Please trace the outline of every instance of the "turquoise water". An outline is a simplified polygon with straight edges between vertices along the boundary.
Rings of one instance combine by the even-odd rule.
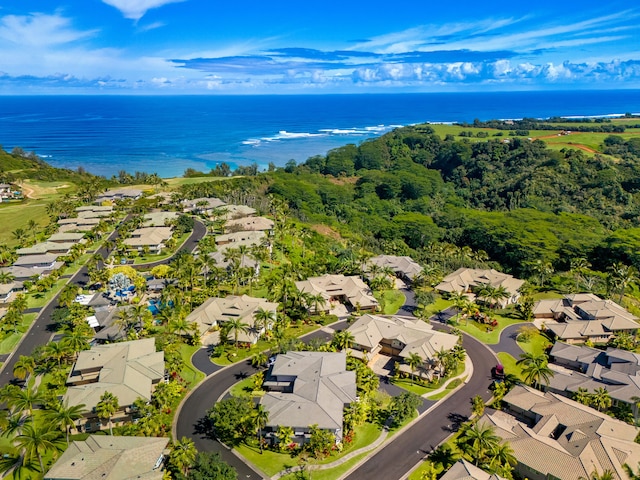
[[[257,163],[263,169],[271,162],[281,166],[291,159],[301,162],[312,156],[348,143],[357,143],[388,131],[396,126],[424,122],[447,122],[530,117],[606,115],[640,112],[640,90],[614,91],[516,92],[417,94],[270,96],[30,96],[0,97],[0,144],[7,150],[17,146],[36,153],[55,166],[75,169],[80,166],[91,172],[109,176],[121,170],[155,172],[165,177],[181,175],[187,167],[207,171],[222,161],[232,165]]]

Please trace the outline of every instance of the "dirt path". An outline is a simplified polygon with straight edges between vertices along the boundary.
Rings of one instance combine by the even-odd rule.
[[[34,199],[35,197],[33,196],[34,192],[34,189],[24,185],[21,185],[21,188],[25,197],[30,199]]]

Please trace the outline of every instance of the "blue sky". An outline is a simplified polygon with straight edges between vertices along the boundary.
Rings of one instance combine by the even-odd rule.
[[[4,0],[0,6],[0,94],[127,93],[177,94],[372,93],[502,90],[640,88],[640,6],[626,0],[575,0],[525,2],[494,0],[490,2],[406,0],[326,0],[322,2],[233,0]]]

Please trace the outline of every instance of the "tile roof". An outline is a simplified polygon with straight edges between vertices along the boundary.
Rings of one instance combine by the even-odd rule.
[[[507,274],[491,269],[479,269],[461,268],[446,276],[440,284],[435,287],[436,290],[447,292],[465,292],[470,288],[481,283],[487,283],[495,287],[503,286],[511,295],[518,295],[518,290],[524,283],[524,281]]]
[[[315,424],[322,428],[335,430],[342,428],[344,406],[356,400],[356,382],[355,371],[346,371],[346,352],[290,352],[278,355],[267,378],[295,377],[292,393],[270,392],[263,396],[260,402],[269,412],[268,426],[276,427],[281,425],[302,428]]]
[[[373,257],[369,259],[368,263],[377,265],[382,268],[389,267],[397,274],[399,273],[412,280],[422,272],[423,268],[409,256],[379,255],[380,256]]]
[[[189,322],[196,322],[201,335],[207,334],[212,327],[229,320],[233,318],[238,318],[251,327],[255,326],[254,315],[261,308],[271,311],[275,313],[279,303],[271,302],[262,298],[255,298],[247,295],[237,296],[232,295],[222,298],[215,297],[207,299],[204,303],[192,311],[186,319]],[[254,342],[260,333],[250,330],[247,332],[240,332],[237,339],[241,342]]]
[[[354,343],[370,351],[377,347],[382,340],[398,340],[402,345],[401,357],[406,358],[412,353],[416,353],[426,361],[435,357],[436,353],[442,350],[451,350],[458,342],[457,336],[433,330],[431,325],[414,318],[397,316],[387,317],[365,314],[358,319],[346,329],[354,335]]]
[[[94,346],[89,350],[80,352],[77,359],[67,380],[69,387],[64,397],[70,406],[84,404],[89,409],[95,407],[103,393],[109,392],[117,397],[121,406],[131,405],[138,397],[150,400],[152,391],[152,384],[156,383],[164,377],[164,351],[156,352],[154,338]],[[94,382],[81,385],[74,384],[94,378],[96,371],[100,372]]]
[[[508,440],[519,463],[542,473],[566,480],[578,480],[582,477],[588,478],[595,469],[600,473],[606,470],[614,471],[614,478],[622,479],[627,478],[622,468],[624,462],[635,466],[640,459],[640,445],[633,442],[637,433],[636,428],[569,399],[553,393],[543,393],[522,385],[518,385],[502,399],[509,408],[516,407],[535,414],[536,422],[532,429],[504,412],[497,412],[483,416],[479,421],[493,425],[498,435]]]
[[[153,480],[162,480],[163,472],[158,463],[169,442],[168,438],[91,435],[84,441],[73,441],[44,477],[46,480]]]
[[[311,277],[303,281],[295,281],[296,287],[299,291],[314,294],[321,294],[328,301],[336,297],[346,297],[353,306],[359,305],[362,308],[373,308],[378,306],[378,302],[373,296],[369,287],[357,276],[346,276],[339,274],[334,275],[328,274],[318,277]]]

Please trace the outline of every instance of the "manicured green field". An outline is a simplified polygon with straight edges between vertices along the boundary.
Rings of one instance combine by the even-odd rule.
[[[380,293],[376,292],[374,295],[380,304],[384,306],[382,313],[386,315],[392,315],[398,312],[404,303],[406,299],[404,295],[400,291],[396,290],[387,290]]]
[[[183,344],[180,349],[180,353],[185,366],[180,373],[184,380],[189,383],[189,389],[193,388],[198,383],[206,376],[194,367],[191,362],[191,358],[194,353],[201,348],[200,345],[194,346]]]

